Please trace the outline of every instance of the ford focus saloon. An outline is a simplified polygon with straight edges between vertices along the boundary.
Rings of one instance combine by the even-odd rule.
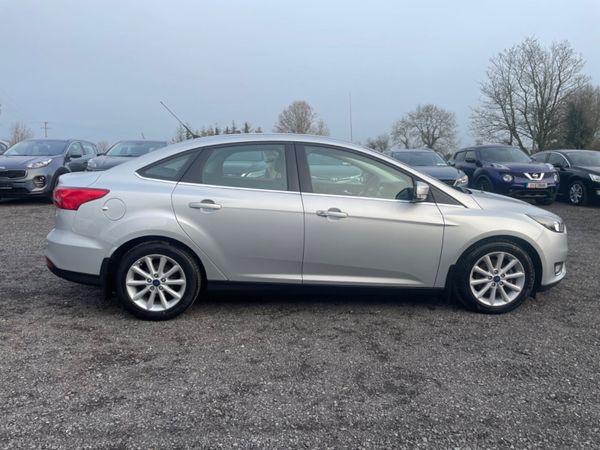
[[[183,312],[212,284],[274,283],[298,288],[309,285],[393,287],[401,289],[424,289],[452,293],[466,306],[479,312],[500,313],[512,310],[536,292],[557,284],[566,274],[567,241],[565,225],[558,216],[521,201],[485,192],[460,191],[380,153],[328,138],[289,134],[216,136],[179,143],[136,158],[108,171],[63,175],[53,195],[57,210],[55,226],[47,238],[47,266],[57,275],[71,281],[100,285],[116,293],[125,308],[140,318],[156,320],[169,319]]]

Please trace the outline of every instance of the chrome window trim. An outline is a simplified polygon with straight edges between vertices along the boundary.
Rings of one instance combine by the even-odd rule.
[[[296,194],[300,194],[300,191],[280,190],[262,189],[254,188],[250,188],[231,186],[216,185],[199,183],[185,182],[179,182],[176,184],[187,186],[194,186],[214,188],[236,190],[251,191],[262,192],[277,193]]]

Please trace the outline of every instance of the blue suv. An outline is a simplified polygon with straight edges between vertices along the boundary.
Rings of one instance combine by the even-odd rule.
[[[559,181],[558,173],[552,165],[533,161],[529,156],[518,148],[504,145],[483,145],[462,149],[456,152],[453,156],[451,164],[466,173],[469,178],[469,187],[485,191],[498,193],[521,199],[533,199],[539,204],[546,205],[550,204],[556,199]]]

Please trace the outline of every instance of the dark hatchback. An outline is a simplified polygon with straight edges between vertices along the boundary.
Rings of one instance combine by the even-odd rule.
[[[111,146],[106,153],[90,160],[87,166],[87,171],[102,171],[121,164],[134,157],[138,157],[168,145],[166,141],[135,140],[137,141],[120,141]]]
[[[418,170],[451,186],[460,187],[467,187],[469,182],[467,175],[463,171],[453,167],[435,151],[430,149],[402,149],[400,150],[390,150],[389,156]]]
[[[559,182],[559,176],[553,165],[536,162],[519,148],[503,145],[483,145],[462,149],[456,152],[453,156],[451,164],[466,173],[469,178],[469,187],[522,199],[533,199],[539,204],[551,204],[556,198]]]
[[[537,153],[533,159],[540,162],[552,164],[559,172],[561,181],[558,193],[561,197],[566,198],[572,205],[585,205],[591,202],[600,200],[600,151],[586,150],[554,150]]]

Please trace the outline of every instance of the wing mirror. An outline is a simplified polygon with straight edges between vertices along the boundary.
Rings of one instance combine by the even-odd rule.
[[[564,170],[566,166],[565,165],[564,163],[553,163],[553,165],[556,169],[563,170]]]
[[[414,202],[421,202],[426,201],[429,195],[430,187],[427,183],[419,181],[417,181],[415,185],[414,192],[412,200]]]

